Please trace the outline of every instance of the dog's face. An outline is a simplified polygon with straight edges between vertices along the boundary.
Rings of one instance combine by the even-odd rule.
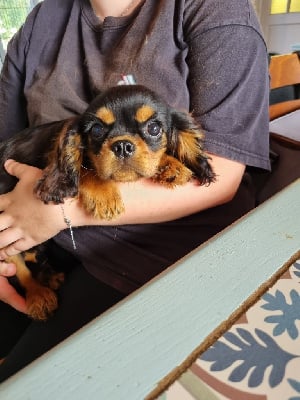
[[[112,179],[118,181],[131,181],[143,177],[152,177],[156,171],[162,156],[168,149],[168,136],[171,130],[171,114],[169,108],[149,91],[138,86],[118,86],[97,97],[85,113],[79,123],[87,159],[88,159],[91,167],[95,169],[100,179]]]
[[[203,134],[199,126],[189,113],[177,111],[171,108],[152,91],[140,85],[126,85],[111,88],[96,97],[83,115],[67,121],[58,136],[53,150],[50,154],[48,166],[44,172],[44,176],[39,186],[38,193],[48,193],[55,186],[57,194],[45,197],[57,202],[62,198],[76,195],[81,181],[87,170],[101,181],[133,181],[143,177],[148,178],[153,177],[168,167],[165,161],[167,156],[176,159],[188,169],[194,177],[198,178],[200,184],[208,184],[214,180],[215,176],[208,162],[208,158],[203,149]],[[165,179],[172,180],[174,175],[180,174],[179,168],[175,167],[176,171],[172,174],[164,173]]]
[[[85,150],[85,160],[89,163],[88,167],[95,169],[100,179],[113,179],[119,181],[132,181],[142,177],[149,178],[155,174],[163,154],[169,154],[178,158],[183,162],[189,164],[198,162],[197,158],[202,150],[201,146],[202,134],[199,128],[189,114],[179,112],[172,109],[154,93],[142,86],[135,85],[131,86],[119,86],[110,89],[95,99],[80,120],[79,126]]]

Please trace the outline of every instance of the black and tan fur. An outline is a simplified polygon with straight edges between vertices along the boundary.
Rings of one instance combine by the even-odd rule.
[[[201,185],[207,185],[214,181],[215,177],[203,148],[203,132],[190,114],[172,109],[154,93],[140,85],[113,87],[95,98],[86,111],[81,115],[64,121],[56,122],[23,131],[0,145],[2,167],[6,159],[10,158],[44,169],[43,175],[36,187],[36,195],[46,203],[62,203],[66,197],[78,197],[85,209],[97,218],[110,220],[116,217],[125,210],[116,182],[134,181],[140,178],[149,178],[169,188],[181,185],[193,178],[197,179]],[[18,264],[17,276],[26,291],[26,296],[33,304],[46,303],[46,307],[36,306],[43,310],[39,315],[33,310],[31,314],[34,318],[45,319],[57,305],[50,300],[49,288],[41,290],[32,281],[22,257],[18,256],[10,259]],[[0,193],[5,193],[13,188],[16,181],[1,168],[0,179]]]

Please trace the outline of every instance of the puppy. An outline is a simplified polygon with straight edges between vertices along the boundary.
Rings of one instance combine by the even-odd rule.
[[[9,158],[44,169],[43,174],[36,186],[35,193],[45,203],[63,203],[66,197],[77,197],[85,209],[96,218],[110,220],[116,217],[125,210],[116,182],[126,182],[135,181],[141,178],[148,178],[169,188],[184,184],[193,178],[197,179],[200,185],[207,185],[215,180],[215,175],[209,163],[203,147],[203,132],[190,114],[173,109],[152,91],[140,85],[126,85],[111,88],[96,97],[83,114],[63,121],[55,122],[35,128],[28,128],[0,145],[0,158],[1,162],[0,177],[0,193],[5,193],[13,188],[16,183],[16,179],[7,174],[3,167],[4,161]],[[49,301],[49,289],[40,288],[40,283],[32,280],[22,256],[14,256],[9,259],[17,264],[17,276],[26,293],[26,301],[30,304],[29,313],[34,319],[45,319],[58,306],[53,304],[53,300]]]

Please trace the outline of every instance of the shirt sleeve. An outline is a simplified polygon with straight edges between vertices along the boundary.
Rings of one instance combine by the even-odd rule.
[[[0,77],[0,141],[8,138],[13,134],[27,127],[28,125],[28,121],[26,107],[26,101],[24,92],[24,88],[26,65],[26,53],[29,40],[36,14],[39,8],[40,4],[29,14],[25,23],[9,42]]]
[[[240,162],[247,165],[270,170],[269,155],[269,115],[268,111],[269,97],[269,82],[267,52],[264,41],[259,31],[254,26],[236,17],[225,19],[218,23],[215,19],[214,25],[209,17],[207,22],[200,22],[198,32],[196,24],[189,25],[192,29],[187,35],[186,39],[189,50],[187,61],[189,68],[188,86],[190,91],[191,111],[196,119],[200,122],[206,134],[206,147],[208,151]]]

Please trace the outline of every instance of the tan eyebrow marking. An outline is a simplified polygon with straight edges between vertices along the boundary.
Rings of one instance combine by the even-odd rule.
[[[143,123],[145,122],[155,114],[155,112],[152,107],[151,107],[147,105],[142,105],[136,112],[135,118],[139,123]]]
[[[114,123],[116,120],[115,116],[111,110],[106,107],[101,107],[101,108],[97,110],[96,115],[99,119],[101,119],[104,123],[108,125]]]

